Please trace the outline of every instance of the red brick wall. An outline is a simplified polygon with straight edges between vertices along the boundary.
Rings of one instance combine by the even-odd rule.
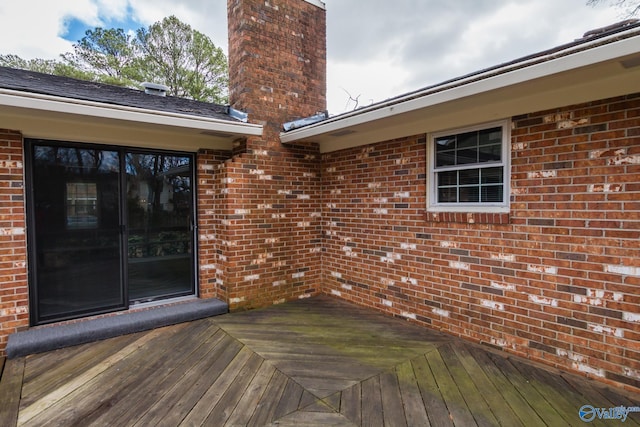
[[[196,174],[197,186],[197,210],[198,228],[197,232],[198,244],[197,257],[198,255],[199,296],[203,298],[212,298],[216,297],[226,301],[227,297],[225,284],[226,274],[224,259],[226,228],[222,218],[226,200],[226,193],[223,189],[223,162],[231,157],[231,153],[227,152],[207,150],[201,150],[197,155],[197,170]]]
[[[249,113],[250,121],[264,123],[273,131],[278,132],[284,123],[298,118],[310,116],[326,109],[326,18],[324,10],[302,0],[228,0],[229,61],[230,77],[229,88],[231,105],[235,108]],[[276,134],[270,134],[263,140],[257,139],[253,144],[263,142],[275,147],[279,145]]]
[[[225,165],[226,189],[228,201],[223,221],[227,228],[226,248],[226,285],[231,309],[247,308],[268,305],[317,293],[320,282],[321,215],[320,196],[320,164],[316,146],[295,148],[290,146],[286,151],[254,150],[233,159]]]
[[[28,296],[25,210],[23,172],[23,152],[22,137],[19,132],[0,129],[0,356],[3,356],[9,334],[16,332],[27,327],[29,323],[28,314]]]
[[[513,118],[511,162],[511,202],[510,215],[425,214],[426,138],[422,135],[322,155],[322,172],[324,253],[323,258],[323,291],[371,307],[539,361],[631,388],[640,388],[640,94]]]
[[[257,307],[311,295],[319,291],[321,259],[320,155],[316,144],[287,146],[280,143],[279,136],[283,123],[326,110],[325,86],[326,46],[324,10],[303,0],[232,0],[228,3],[230,86],[230,100],[233,107],[249,113],[249,121],[265,125],[264,135],[238,144],[234,158],[226,163],[223,171],[226,202],[222,222],[226,228],[225,249],[225,289],[232,309]]]

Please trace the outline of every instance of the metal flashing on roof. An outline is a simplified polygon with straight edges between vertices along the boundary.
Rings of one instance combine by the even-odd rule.
[[[248,113],[237,110],[231,107],[229,107],[228,112],[229,115],[234,118],[244,123],[248,123]]]
[[[283,128],[285,132],[303,127],[309,125],[317,123],[326,120],[329,116],[327,111],[323,111],[325,112],[320,112],[312,116],[296,120],[289,122],[283,124]]]
[[[320,8],[321,9],[326,10],[326,6],[324,2],[320,0],[303,0],[306,2]]]

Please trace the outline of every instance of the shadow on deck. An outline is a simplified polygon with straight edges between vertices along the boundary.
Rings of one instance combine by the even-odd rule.
[[[600,420],[600,416],[621,414],[620,409],[599,413],[588,408],[640,408],[640,397],[510,356],[324,296],[258,310],[209,318],[6,361],[0,384],[0,425],[120,425],[167,425],[243,425],[316,426],[336,425],[437,426],[490,426],[585,425],[579,413],[581,407],[590,425],[610,425],[623,420]],[[640,425],[640,412],[629,412],[624,425]]]

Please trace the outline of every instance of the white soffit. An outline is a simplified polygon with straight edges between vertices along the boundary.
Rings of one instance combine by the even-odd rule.
[[[590,48],[584,46],[582,50],[563,56],[530,65],[523,62],[519,68],[495,75],[498,70],[491,70],[484,79],[481,74],[447,84],[426,89],[424,94],[412,93],[376,105],[340,115],[325,121],[281,134],[281,142],[310,141],[319,143],[321,152],[328,152],[416,134],[469,125],[547,109],[632,93],[640,91],[640,45],[640,36],[633,37]]]

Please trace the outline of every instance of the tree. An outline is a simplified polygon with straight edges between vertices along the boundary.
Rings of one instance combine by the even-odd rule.
[[[216,47],[209,37],[195,30],[174,16],[170,16],[152,25],[148,29],[140,28],[135,37],[126,33],[123,29],[104,29],[99,27],[85,32],[85,36],[73,46],[74,52],[62,54],[60,61],[39,59],[25,60],[16,55],[0,55],[0,65],[10,67],[130,87],[139,87],[145,81],[163,84],[169,87],[169,95],[189,98],[201,101],[220,103],[227,103],[228,69],[226,56],[220,48]]]
[[[594,6],[598,4],[606,2],[615,7],[624,10],[627,17],[631,17],[636,15],[640,13],[640,0],[587,0],[587,5]]]
[[[135,48],[132,38],[122,29],[105,29],[98,27],[92,30],[87,30],[84,37],[75,44],[73,53],[66,53],[61,55],[64,62],[68,65],[88,73],[94,73],[101,82],[126,86],[132,86],[136,80],[139,80],[140,74],[134,67],[136,56]]]
[[[48,60],[36,58],[30,60],[26,60],[17,55],[11,54],[6,55],[0,55],[0,66],[11,67],[9,68],[23,69],[43,73],[75,78],[83,80],[95,80],[95,75],[92,73],[83,71],[77,68],[62,62],[54,60]]]
[[[193,29],[187,24],[180,21],[174,15],[152,25],[147,29],[142,28],[137,31],[136,45],[142,54],[138,67],[148,80],[164,84],[169,87],[169,94],[204,101],[220,102],[226,99],[226,90],[228,83],[228,70],[226,57],[220,48],[216,47],[207,36]]]

